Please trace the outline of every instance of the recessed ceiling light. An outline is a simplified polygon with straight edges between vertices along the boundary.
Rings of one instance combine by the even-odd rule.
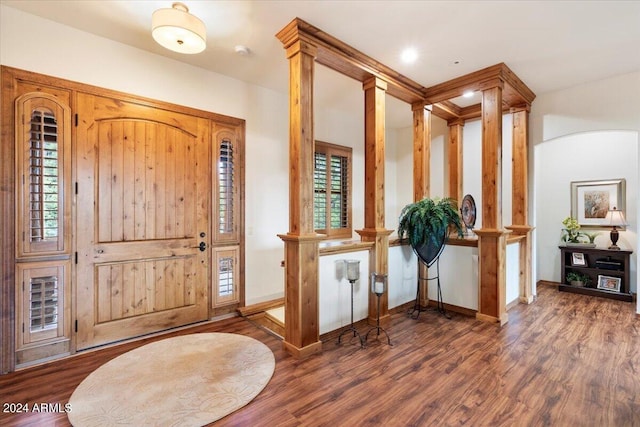
[[[418,54],[415,48],[407,48],[403,50],[401,54],[401,58],[403,62],[409,64],[409,63],[413,63],[417,60]]]
[[[466,98],[469,98],[473,96],[474,94],[474,92],[470,90],[469,91],[465,91],[462,96]]]

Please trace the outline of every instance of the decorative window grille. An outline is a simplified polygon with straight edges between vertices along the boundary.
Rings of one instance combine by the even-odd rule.
[[[30,332],[37,332],[45,330],[54,329],[58,328],[58,303],[59,295],[58,278],[53,275],[48,277],[37,277],[31,278],[29,286],[29,314]]]
[[[29,230],[29,238],[31,242],[53,241],[58,240],[60,229],[59,217],[60,207],[59,198],[60,194],[59,181],[58,128],[56,118],[51,112],[40,110],[34,110],[31,115],[30,128],[28,170],[29,200],[28,210]]]
[[[234,230],[234,212],[235,208],[234,203],[234,167],[235,157],[234,148],[231,140],[225,138],[220,142],[218,165],[218,184],[219,228],[219,233],[232,233]]]
[[[314,168],[314,227],[316,232],[324,234],[330,237],[348,237],[352,235],[351,224],[351,180],[350,173],[352,152],[350,148],[316,141]]]

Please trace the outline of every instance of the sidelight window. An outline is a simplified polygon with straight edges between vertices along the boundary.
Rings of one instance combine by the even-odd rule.
[[[28,206],[29,236],[30,242],[37,242],[57,240],[60,232],[59,173],[58,140],[58,130],[56,118],[50,111],[34,110],[31,115],[30,126],[29,155],[28,194],[29,201]]]

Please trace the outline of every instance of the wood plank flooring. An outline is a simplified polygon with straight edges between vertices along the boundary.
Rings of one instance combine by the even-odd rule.
[[[343,340],[342,345],[336,345],[337,332],[324,338],[322,354],[300,361],[288,356],[284,351],[280,340],[245,319],[235,318],[190,328],[173,334],[204,332],[227,332],[247,335],[262,341],[272,349],[276,358],[276,370],[269,384],[250,404],[217,422],[215,426],[348,426],[371,425],[398,426],[640,426],[640,320],[634,312],[635,304],[557,291],[555,287],[540,285],[537,300],[531,305],[518,305],[509,311],[509,322],[503,328],[455,313],[450,321],[432,311],[422,312],[418,320],[409,319],[404,312],[393,313],[388,331],[394,347],[370,338],[368,348],[361,349],[355,341]],[[75,388],[89,373],[113,357],[152,340],[148,339],[100,350],[6,375],[0,377],[0,402],[65,404]],[[0,414],[0,426],[28,426],[69,425],[65,413]],[[360,324],[360,333],[366,333],[368,327]]]

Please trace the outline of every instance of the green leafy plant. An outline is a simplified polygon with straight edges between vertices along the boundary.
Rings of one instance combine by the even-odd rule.
[[[566,279],[568,283],[576,282],[580,282],[584,283],[585,286],[589,284],[590,284],[591,280],[590,277],[584,274],[572,271],[571,271],[566,274]]]
[[[577,220],[571,217],[567,217],[561,222],[565,227],[563,230],[562,241],[572,243],[581,243],[580,238],[585,235],[580,230],[580,226]]]
[[[456,201],[450,198],[425,198],[421,200],[407,205],[400,212],[398,234],[401,239],[406,236],[412,246],[415,247],[431,242],[435,245],[446,234],[450,226],[456,230],[459,237],[463,237],[463,231]]]
[[[589,243],[595,243],[595,241],[596,237],[601,233],[595,232],[587,233],[585,232],[582,234],[585,236],[589,239]]]

